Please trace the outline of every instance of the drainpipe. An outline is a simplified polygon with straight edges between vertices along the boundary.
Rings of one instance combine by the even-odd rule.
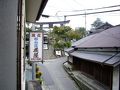
[[[22,0],[18,0],[18,24],[17,37],[17,82],[16,80],[17,84],[17,90],[21,90],[21,32],[22,22],[21,24],[22,20]]]

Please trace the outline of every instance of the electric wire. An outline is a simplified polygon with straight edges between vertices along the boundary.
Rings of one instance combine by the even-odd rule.
[[[64,15],[60,15],[58,16],[59,15],[55,16],[57,15],[53,16],[49,16],[52,17],[64,17],[64,16],[68,17],[72,16],[76,16],[89,15],[96,14],[105,13],[116,12],[120,11],[120,9],[117,9],[113,10],[109,10],[103,11],[93,12],[87,13],[87,12],[79,14],[73,14],[69,15],[71,14],[67,15],[69,14]]]
[[[75,12],[84,11],[88,11],[97,10],[110,8],[120,7],[120,5],[113,5],[111,6],[107,6],[98,8],[94,8],[86,9],[76,10],[64,11],[57,11],[57,13],[60,12]]]

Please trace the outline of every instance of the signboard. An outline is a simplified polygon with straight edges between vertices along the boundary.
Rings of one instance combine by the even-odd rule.
[[[43,44],[43,49],[48,49],[48,44]]]
[[[30,55],[30,61],[42,61],[43,57],[42,59],[43,54],[42,56],[43,52],[42,54],[43,48],[42,50],[43,45],[42,41],[43,43],[43,36],[42,32],[30,32],[30,47],[29,51]]]
[[[56,55],[61,56],[61,50],[58,51],[57,49],[56,54]]]

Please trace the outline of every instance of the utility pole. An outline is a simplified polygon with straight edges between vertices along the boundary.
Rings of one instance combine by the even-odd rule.
[[[86,9],[85,12],[85,32],[86,30],[86,23],[87,25],[86,16]]]
[[[66,20],[66,16],[64,16],[64,23]],[[65,27],[65,22],[64,25]]]

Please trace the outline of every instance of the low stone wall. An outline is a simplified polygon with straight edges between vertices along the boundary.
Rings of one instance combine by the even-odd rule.
[[[92,89],[91,89],[84,84],[82,83],[84,82],[79,81],[78,83],[78,80],[74,78],[74,79],[78,85],[80,89],[81,90],[94,90]]]
[[[85,76],[86,75],[80,74],[80,73],[73,70],[74,69],[69,69],[71,68],[67,63],[66,65],[67,62],[63,64],[63,66],[65,70],[76,83],[79,87],[80,89],[81,90],[111,90],[109,88],[103,85],[102,85],[96,81]]]

